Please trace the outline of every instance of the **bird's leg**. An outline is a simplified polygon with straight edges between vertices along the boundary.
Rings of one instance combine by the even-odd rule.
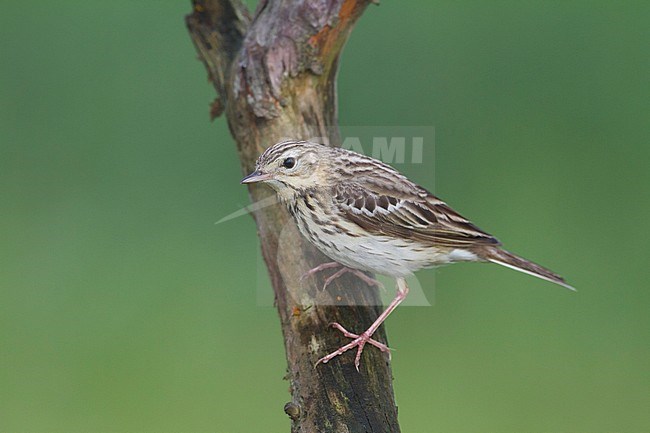
[[[359,338],[359,335],[350,332],[346,330],[343,326],[335,322],[330,324],[330,326],[337,329],[342,332],[343,336],[350,338],[355,339]],[[367,342],[373,345],[378,348],[383,352],[387,352],[390,360],[390,348],[384,344],[377,341],[371,338],[369,338]]]
[[[371,286],[376,286],[376,287],[381,289],[385,289],[384,285],[379,281],[375,279],[370,277],[362,271],[355,269],[345,267],[346,272],[349,272],[355,275],[367,284]]]
[[[301,276],[301,280],[303,280],[323,270],[342,266],[340,263],[333,261],[334,262],[330,262],[324,263],[313,268],[308,271]]]
[[[362,271],[346,267],[338,262],[328,262],[315,267],[301,276],[301,281],[321,271],[332,268],[341,267],[341,269],[334,273],[334,274],[327,278],[323,286],[323,290],[336,279],[348,272],[353,274],[371,286],[375,286],[379,288],[384,288],[383,284],[377,280],[370,277],[364,273]]]
[[[397,278],[397,292],[395,297],[387,307],[366,331],[359,335],[351,333],[339,324],[335,323],[330,325],[342,332],[345,337],[353,338],[353,341],[341,347],[335,351],[318,360],[316,364],[322,363],[326,363],[337,356],[342,354],[351,349],[357,346],[357,353],[355,359],[355,368],[359,371],[360,358],[366,343],[369,343],[379,348],[382,352],[386,352],[390,350],[387,346],[371,338],[374,333],[390,314],[407,296],[409,289],[404,278]]]

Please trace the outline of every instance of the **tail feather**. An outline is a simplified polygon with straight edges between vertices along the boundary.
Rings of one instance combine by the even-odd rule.
[[[504,250],[493,248],[495,249],[490,249],[482,256],[488,261],[546,280],[562,286],[572,291],[576,291],[576,289],[565,282],[563,278],[550,270],[530,261]]]

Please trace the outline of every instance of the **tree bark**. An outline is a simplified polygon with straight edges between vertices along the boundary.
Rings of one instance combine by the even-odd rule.
[[[265,148],[285,138],[306,139],[318,136],[329,145],[340,145],[335,84],[339,55],[355,23],[370,1],[364,0],[262,0],[252,18],[240,0],[193,0],[193,13],[185,17],[189,32],[218,95],[210,113],[214,118],[225,111],[230,130],[237,143],[243,175],[252,171],[256,159]],[[319,358],[348,342],[339,332],[327,327],[330,322],[338,322],[353,332],[366,330],[380,313],[381,304],[377,290],[366,285],[356,278],[343,276],[323,291],[324,275],[300,281],[300,276],[318,264],[329,261],[300,235],[283,206],[273,205],[254,211],[263,254],[274,290],[284,338],[292,400],[284,407],[291,420],[291,432],[399,432],[390,365],[386,356],[371,346],[363,353],[360,373],[354,367],[354,352],[336,358],[327,364],[313,367]],[[251,185],[248,192],[255,203],[274,194],[264,185]],[[386,337],[382,326],[373,337],[386,343]]]

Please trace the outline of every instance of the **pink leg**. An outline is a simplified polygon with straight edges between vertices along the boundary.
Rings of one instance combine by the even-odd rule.
[[[357,346],[357,353],[355,359],[355,368],[359,371],[360,358],[366,343],[370,343],[383,351],[389,351],[388,347],[370,338],[378,328],[386,319],[390,314],[407,296],[409,289],[404,278],[397,278],[397,292],[395,297],[389,305],[366,331],[359,335],[354,334],[349,332],[339,324],[332,324],[332,326],[340,330],[347,338],[354,338],[353,341],[341,347],[335,351],[318,360],[317,365],[320,363],[326,363],[337,356],[342,354],[351,349]]]
[[[352,273],[369,285],[378,287],[383,289],[384,287],[382,283],[368,276],[361,271],[346,267],[337,262],[327,262],[316,267],[308,271],[301,276],[301,281],[321,271],[332,268],[341,267],[341,269],[334,273],[334,274],[327,278],[323,286],[323,290],[333,281],[348,272]]]
[[[362,271],[349,268],[345,268],[347,271],[352,273],[365,282],[369,285],[371,286],[375,286],[381,289],[385,289],[384,285],[379,281],[370,277],[363,272]]]
[[[322,289],[325,290],[330,283],[341,276],[347,272],[348,268],[344,267],[342,267],[342,268],[332,275],[326,279]]]
[[[343,326],[338,323],[334,322],[329,325],[341,331],[344,336],[350,338],[355,339],[359,338],[359,335],[350,332],[346,330]],[[390,352],[390,348],[384,344],[377,341],[371,338],[369,338],[367,342],[373,345],[378,348],[383,352],[387,352],[390,360],[391,355]]]
[[[331,268],[343,266],[340,263],[336,262],[328,262],[320,265],[306,272],[306,273],[301,276],[301,280],[303,280],[323,270]]]

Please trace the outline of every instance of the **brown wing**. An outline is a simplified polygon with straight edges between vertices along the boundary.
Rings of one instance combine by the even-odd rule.
[[[350,220],[362,228],[371,233],[416,240],[427,244],[464,248],[481,245],[499,245],[498,240],[480,229],[452,209],[445,203],[397,172],[388,172],[378,176],[355,178],[352,182],[336,185],[334,193],[336,206]]]

